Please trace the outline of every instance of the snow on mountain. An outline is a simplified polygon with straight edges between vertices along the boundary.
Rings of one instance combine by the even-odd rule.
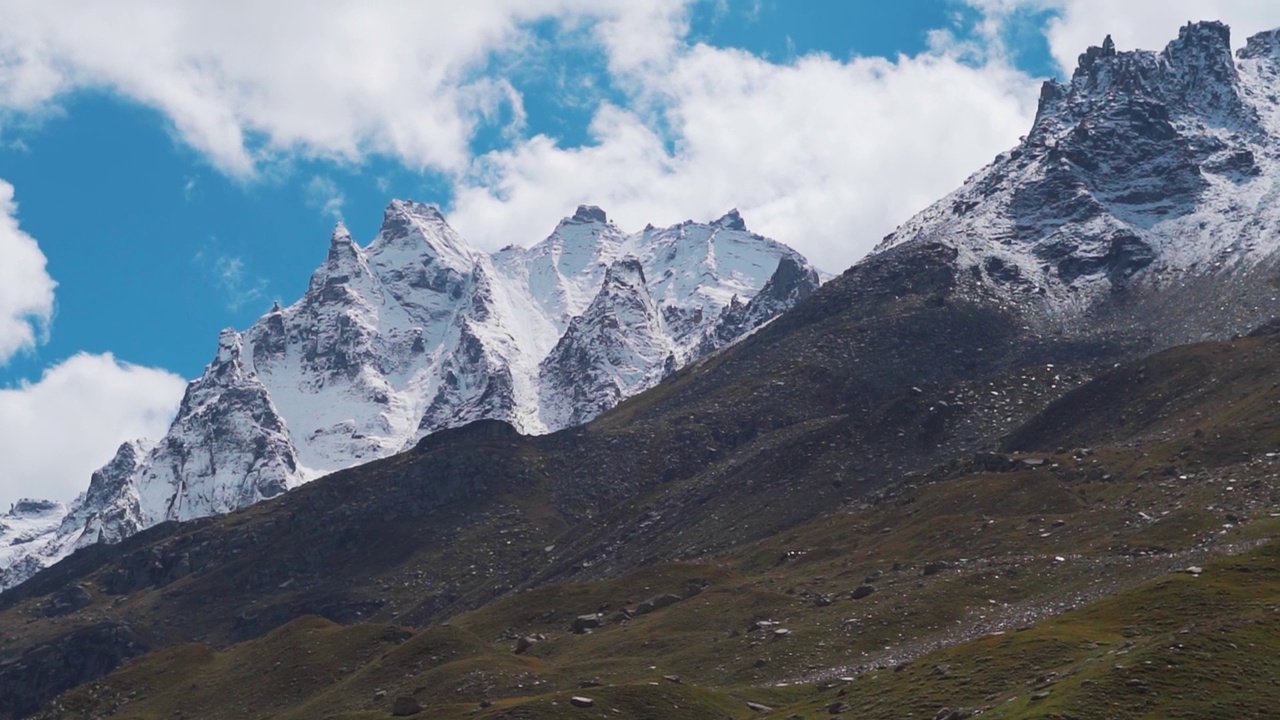
[[[629,396],[654,385],[677,367],[675,339],[664,330],[662,314],[647,285],[643,267],[637,257],[627,256],[613,263],[607,270],[600,291],[582,314],[574,318],[556,346],[540,365],[539,377],[543,392],[540,398],[540,415],[548,425],[565,427],[587,421]]]
[[[932,241],[956,248],[964,276],[1027,312],[1031,320],[1069,331],[1110,323],[1121,329],[1142,328],[1166,344],[1247,330],[1274,298],[1273,288],[1259,276],[1280,247],[1277,160],[1280,148],[1277,30],[1252,37],[1233,60],[1227,26],[1213,21],[1186,25],[1163,51],[1118,52],[1110,38],[1083,53],[1069,83],[1045,82],[1033,128],[1021,143],[969,178],[963,186],[902,225],[879,245],[876,252]]]
[[[610,222],[602,209],[584,205],[533,247],[511,246],[491,255],[468,246],[433,206],[394,199],[386,209],[378,236],[362,248],[341,224],[334,230],[326,257],[300,299],[288,307],[275,306],[244,332],[223,330],[215,358],[189,387],[168,434],[150,449],[127,443],[70,508],[29,502],[1,520],[0,590],[89,543],[117,541],[155,523],[228,512],[277,495],[326,473],[399,452],[429,433],[486,418],[505,420],[524,433],[544,433],[586,421],[630,395],[652,386],[680,365],[721,346],[787,308],[816,288],[819,277],[799,254],[784,245],[749,232],[736,210],[711,223],[688,222],[627,235]],[[750,304],[786,268],[798,285],[759,304],[752,320],[725,325],[726,309]]]

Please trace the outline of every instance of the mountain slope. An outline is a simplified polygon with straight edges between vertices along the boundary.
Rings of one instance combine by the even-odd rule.
[[[872,718],[937,712],[943,705],[1021,718],[1050,705],[1091,718],[1109,698],[1125,697],[1124,718],[1192,709],[1214,696],[1236,716],[1257,717],[1271,685],[1211,672],[1222,665],[1272,664],[1276,546],[1254,547],[1278,533],[1274,459],[1266,457],[1277,423],[1274,356],[1280,337],[1178,348],[1116,368],[1075,391],[1104,403],[1116,385],[1146,368],[1151,379],[1088,418],[1061,401],[1029,425],[1074,426],[1117,441],[1063,452],[1036,447],[995,470],[987,456],[948,465],[847,502],[776,535],[682,562],[648,564],[601,581],[583,581],[585,566],[558,584],[499,593],[510,569],[550,553],[584,525],[558,532],[536,520],[530,478],[514,455],[530,455],[530,468],[551,458],[497,425],[451,432],[412,461],[361,479],[402,492],[388,507],[440,497],[442,478],[487,485],[454,512],[436,504],[433,524],[460,523],[448,549],[421,565],[375,548],[400,535],[407,544],[435,536],[396,517],[393,530],[329,521],[323,533],[309,536],[306,506],[346,508],[364,485],[336,476],[246,512],[138,545],[136,536],[120,546],[145,557],[162,548],[162,564],[205,543],[226,543],[189,575],[158,574],[121,586],[114,560],[76,578],[93,594],[93,605],[29,625],[33,612],[58,613],[57,596],[33,592],[0,614],[0,627],[23,639],[97,617],[168,619],[138,641],[165,646],[175,633],[213,645],[172,646],[60,699],[45,717],[191,713],[206,717],[385,716],[396,696],[415,695],[434,717],[562,717],[570,694],[650,708],[682,686],[672,701],[692,717],[754,716],[747,701],[776,707],[774,718],[821,711],[840,701]],[[1225,368],[1201,397],[1166,417],[1158,406],[1147,419],[1179,432],[1135,443],[1128,408],[1209,363]],[[414,606],[449,573],[471,578],[470,613]],[[310,545],[322,555],[314,572],[264,563],[264,553],[241,559],[249,535],[287,555]],[[442,462],[460,463],[462,454],[509,458],[431,472]],[[600,626],[585,634],[571,631],[577,616],[600,612]],[[1160,475],[1168,447],[1179,449],[1177,473]],[[1261,425],[1274,429],[1260,437],[1228,432]],[[212,591],[228,606],[211,608],[198,600]],[[1140,661],[1167,658],[1172,662],[1149,672]],[[324,574],[342,577],[323,590],[314,583]],[[1172,677],[1199,678],[1177,693]],[[527,650],[513,653],[520,636],[533,639]],[[104,609],[122,595],[129,609]],[[0,670],[0,684],[25,676]],[[1198,574],[1161,575],[1194,566]]]

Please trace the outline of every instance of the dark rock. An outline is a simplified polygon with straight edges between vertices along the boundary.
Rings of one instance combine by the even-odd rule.
[[[417,699],[411,696],[397,696],[393,702],[391,714],[396,717],[409,716],[420,713],[423,709],[421,705]]]
[[[126,660],[142,654],[150,648],[126,624],[104,623],[78,629],[40,645],[27,648],[16,663],[0,665],[0,717],[26,717],[64,691],[109,673]]]
[[[850,593],[851,599],[856,600],[865,598],[875,592],[875,588],[871,585],[863,584]]]
[[[581,615],[576,617],[571,626],[572,631],[576,633],[583,633],[590,629],[601,627],[602,617],[599,613],[593,613],[591,614]]]
[[[517,639],[514,649],[514,653],[518,655],[527,652],[533,645],[537,641],[533,638],[528,636],[522,636]]]
[[[681,601],[683,599],[678,595],[666,593],[654,597],[640,603],[634,612],[635,615],[643,615],[669,606]]]
[[[89,606],[92,602],[92,596],[86,587],[78,583],[67,587],[53,595],[49,602],[45,604],[43,611],[45,616],[52,617],[70,614]]]
[[[927,576],[936,574],[948,568],[950,566],[945,562],[939,561],[925,564],[922,570],[922,575]]]

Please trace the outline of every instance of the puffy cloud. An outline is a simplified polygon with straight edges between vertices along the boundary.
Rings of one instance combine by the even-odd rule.
[[[1240,47],[1249,35],[1280,27],[1280,7],[1270,0],[1126,0],[1122,3],[1111,0],[968,0],[993,19],[1008,18],[1018,10],[1028,8],[1053,11],[1054,16],[1048,22],[1045,30],[1050,49],[1059,66],[1068,74],[1075,68],[1078,56],[1090,45],[1099,45],[1109,33],[1119,49],[1161,50],[1171,40],[1177,37],[1179,27],[1189,22],[1205,20],[1220,20],[1231,26],[1233,45]]]
[[[54,289],[56,284],[46,271],[46,259],[35,240],[21,230],[17,221],[13,186],[0,179],[0,366],[17,352],[33,347],[47,331],[54,309]]]
[[[1033,119],[1038,82],[994,59],[975,66],[942,51],[912,57],[835,59],[815,54],[781,65],[744,52],[698,45],[635,68],[626,78],[636,85],[636,107],[602,106],[592,122],[593,145],[565,149],[541,135],[481,158],[474,173],[459,184],[451,221],[469,238],[492,248],[550,229],[566,210],[583,201],[601,205],[625,227],[713,218],[736,205],[751,228],[790,243],[824,268],[837,272],[857,259],[900,222],[961,183],[966,176],[1015,143]]]
[[[168,372],[119,362],[111,354],[95,355],[81,353],[45,371],[39,381],[0,391],[0,434],[5,450],[0,455],[0,511],[21,496],[69,500],[86,488],[91,473],[110,459],[121,442],[142,437],[160,438],[167,429],[182,396],[186,381]]]
[[[603,3],[586,0],[474,0],[463,3],[366,2],[362,0],[295,0],[267,3],[250,0],[168,3],[141,0],[48,2],[44,0],[9,0],[0,7],[0,108],[29,114],[49,110],[61,96],[78,89],[105,89],[157,109],[170,119],[181,137],[230,174],[251,175],[262,155],[295,154],[356,160],[371,152],[395,157],[409,167],[457,170],[469,163],[467,145],[476,128],[513,99],[509,84],[482,73],[493,52],[513,52],[531,42],[530,24],[546,18],[570,24],[598,23],[603,39],[625,62],[643,62],[645,40],[672,42],[668,27],[682,16],[683,0],[619,0]]]

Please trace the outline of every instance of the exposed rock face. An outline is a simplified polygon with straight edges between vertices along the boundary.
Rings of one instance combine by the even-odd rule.
[[[20,656],[4,658],[0,665],[0,714],[9,717],[27,717],[61,692],[86,681],[106,674],[128,659],[140,655],[148,649],[144,641],[127,625],[116,623],[103,623],[77,629],[53,641],[25,649]]]
[[[756,296],[745,302],[735,296],[722,311],[719,320],[698,344],[697,355],[704,355],[726,345],[744,336],[809,296],[820,286],[820,279],[816,270],[795,258],[783,257],[773,275]]]
[[[1246,331],[1272,297],[1265,271],[1280,244],[1275,164],[1280,131],[1275,98],[1277,59],[1275,32],[1252,37],[1233,61],[1226,25],[1207,22],[1187,25],[1163,51],[1118,52],[1109,38],[1082,54],[1070,83],[1045,82],[1034,127],[1020,144],[971,177],[961,188],[918,215],[885,239],[878,250],[933,241],[956,248],[961,276],[1025,310],[1037,328],[1082,331],[1109,327],[1123,331],[1141,327],[1159,345],[1198,339],[1211,328],[1214,335]],[[1222,282],[1230,285],[1231,302],[1222,302]]]
[[[540,365],[541,414],[548,424],[562,427],[582,423],[615,405],[622,399],[655,384],[676,366],[676,349],[671,337],[664,332],[658,307],[648,290],[642,265],[633,256],[616,261],[607,271],[600,291],[582,315],[574,318],[556,346]]]
[[[189,387],[169,433],[153,447],[127,443],[69,510],[58,505],[3,521],[0,538],[28,537],[0,558],[0,590],[87,544],[117,541],[156,523],[225,513],[280,494],[319,475],[402,451],[430,433],[484,419],[500,420],[525,433],[545,433],[585,421],[651,385],[687,361],[730,341],[802,299],[819,280],[801,256],[784,245],[749,232],[736,210],[709,224],[688,222],[628,235],[619,230],[599,207],[581,206],[543,241],[529,248],[510,247],[491,255],[470,248],[433,206],[396,199],[387,207],[378,236],[362,248],[341,224],[333,232],[326,257],[297,303],[274,307],[245,332],[223,331],[215,359]],[[736,303],[752,310],[726,324],[723,311]],[[798,276],[782,288],[778,275],[785,267]],[[768,297],[750,305],[763,288]]]

